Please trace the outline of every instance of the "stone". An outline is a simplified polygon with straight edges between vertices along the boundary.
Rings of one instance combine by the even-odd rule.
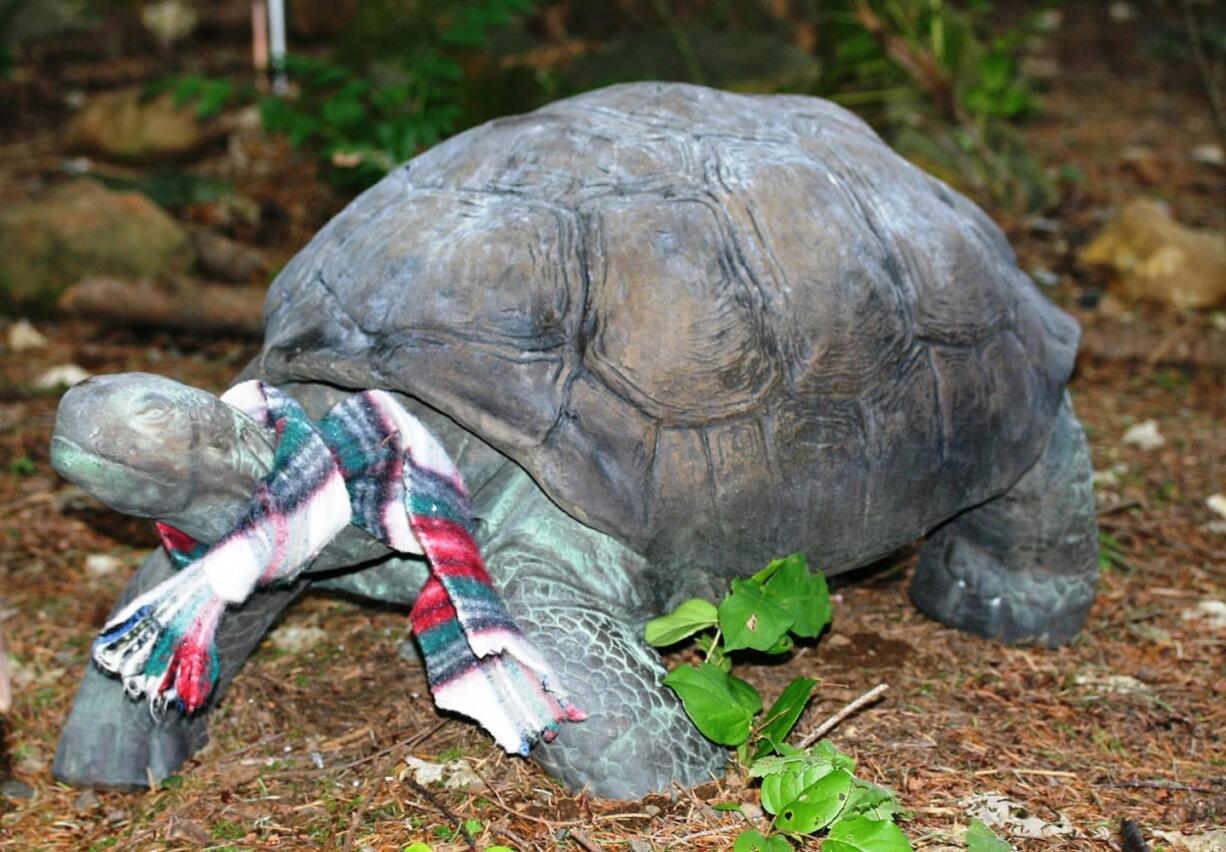
[[[1143,450],[1150,451],[1163,446],[1166,442],[1165,438],[1161,433],[1155,420],[1150,419],[1134,425],[1126,431],[1122,438],[1122,443],[1139,447]]]
[[[141,88],[128,88],[100,94],[89,99],[84,107],[69,124],[66,139],[71,150],[111,159],[127,161],[180,158],[192,154],[217,138],[221,129],[217,123],[199,119],[195,102],[177,103],[174,93],[167,91],[149,97]]]
[[[1174,220],[1165,205],[1151,199],[1138,199],[1128,203],[1095,239],[1079,255],[1079,263],[1086,267],[1104,267],[1109,271],[1111,291],[1126,301],[1152,301],[1177,309],[1205,309],[1226,304],[1226,236],[1190,228]]]
[[[47,345],[47,340],[27,319],[20,319],[10,325],[7,331],[7,340],[9,351],[20,352],[43,348]]]
[[[65,289],[86,275],[97,274],[137,277],[153,276],[188,265],[191,253],[186,231],[154,202],[139,193],[111,191],[91,179],[80,179],[53,188],[40,197],[15,206],[0,215],[0,308],[26,306],[34,310],[47,310]]]
[[[28,785],[16,779],[8,779],[0,782],[0,796],[15,799],[29,800],[33,798],[34,794],[34,790]]]
[[[89,378],[91,374],[75,364],[65,364],[52,367],[40,374],[33,382],[34,387],[41,390],[51,390],[72,387]]]

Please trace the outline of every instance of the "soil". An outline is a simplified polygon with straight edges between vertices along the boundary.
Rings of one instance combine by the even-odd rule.
[[[12,711],[0,721],[0,849],[198,848],[399,848],[420,839],[437,848],[725,849],[749,822],[762,826],[756,791],[737,775],[627,804],[566,793],[531,763],[503,755],[474,727],[434,712],[420,668],[397,657],[405,615],[320,595],[302,600],[257,651],[214,714],[211,745],[153,792],[80,791],[59,785],[49,775],[55,744],[94,632],[153,537],[147,525],[101,508],[54,476],[46,453],[58,395],[33,390],[33,379],[50,366],[74,362],[95,373],[145,369],[219,392],[256,349],[251,341],[111,330],[85,322],[51,319],[37,324],[50,344],[0,359],[0,621],[14,665]],[[833,630],[780,665],[750,665],[740,672],[771,699],[796,674],[823,680],[799,727],[802,734],[877,683],[890,684],[883,699],[834,728],[830,738],[857,759],[860,776],[895,789],[911,815],[902,825],[916,848],[960,847],[974,797],[999,793],[1065,834],[1011,842],[1024,849],[1120,849],[1120,820],[1134,820],[1151,843],[1196,836],[1226,824],[1226,628],[1201,615],[1201,603],[1226,600],[1226,523],[1206,502],[1226,490],[1226,366],[1172,363],[1165,357],[1118,360],[1083,353],[1071,389],[1091,442],[1107,559],[1097,600],[1082,635],[1063,649],[1007,648],[947,629],[917,614],[905,594],[914,556],[906,553],[855,584],[837,585]],[[1105,319],[1099,280],[1076,267],[1073,256],[1117,205],[1137,195],[1160,195],[1186,224],[1226,231],[1226,168],[1196,161],[1193,148],[1217,142],[1192,66],[1155,61],[1145,53],[1146,22],[1107,23],[1103,3],[1068,3],[1049,45],[1061,68],[1043,95],[1044,116],[1023,129],[1034,154],[1054,170],[1078,171],[1058,209],[1038,219],[999,214],[1026,267],[1056,274],[1048,293],[1092,329],[1110,319],[1117,334],[1226,336],[1220,319],[1115,305]],[[342,202],[314,174],[312,163],[274,142],[260,142],[250,155],[263,165],[241,186],[267,213],[261,223],[230,229],[279,257],[288,257]],[[55,141],[62,114],[47,83],[22,90],[23,109],[0,143],[0,201],[17,201],[58,176],[62,154]],[[80,47],[52,80],[70,81],[157,76],[157,63],[110,60]],[[463,759],[481,780],[459,790],[415,783],[408,757],[435,762]],[[1150,450],[1122,442],[1128,427],[1152,419],[1166,442]],[[206,220],[216,212],[201,204],[182,215]],[[725,802],[745,803],[744,815],[712,809]]]

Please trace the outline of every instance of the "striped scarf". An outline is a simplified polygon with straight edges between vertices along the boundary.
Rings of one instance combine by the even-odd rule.
[[[130,603],[107,624],[93,644],[93,658],[103,669],[121,677],[125,691],[134,698],[146,696],[155,715],[171,704],[190,714],[205,704],[220,671],[214,637],[227,605],[240,605],[258,588],[295,578],[347,524],[356,525],[399,552],[425,554],[431,572],[410,613],[410,624],[424,657],[429,684],[438,707],[476,718],[506,751],[525,754],[538,739],[553,740],[560,721],[582,721],[585,713],[569,702],[549,664],[517,627],[496,592],[474,540],[470,500],[458,470],[433,435],[386,392],[371,390],[346,398],[317,424],[285,393],[255,380],[232,387],[222,398],[276,434],[273,470],[260,482],[235,527],[214,544],[205,544],[164,523],[157,524],[163,544],[178,572]]]

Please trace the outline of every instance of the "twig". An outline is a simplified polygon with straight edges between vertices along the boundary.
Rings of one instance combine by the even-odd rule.
[[[363,800],[353,812],[350,819],[350,823],[344,837],[342,848],[342,852],[350,852],[356,839],[357,831],[362,821],[362,819],[369,805],[373,799],[373,795],[363,796]]]
[[[1114,782],[1101,782],[1099,786],[1122,789],[1131,789],[1142,788],[1184,792],[1211,793],[1217,792],[1214,788],[1185,784],[1157,779],[1142,779],[1141,780]]]
[[[804,738],[799,745],[801,749],[807,748],[850,716],[878,699],[889,688],[887,683],[880,683],[845,706],[821,724]]]
[[[444,803],[429,790],[409,775],[405,775],[404,782],[427,801],[449,821],[453,824],[457,834],[462,835],[468,848],[476,852],[477,848],[473,839],[462,820]]]
[[[491,825],[490,828],[493,832],[511,841],[521,848],[526,849],[529,847],[529,842],[515,832],[508,828],[497,825]]]
[[[1130,500],[1125,500],[1115,504],[1098,509],[1097,516],[1102,517],[1125,511],[1134,508],[1145,508],[1143,501],[1135,498]]]
[[[597,844],[581,830],[577,828],[573,828],[568,831],[567,836],[575,842],[579,846],[587,852],[603,852],[602,847]]]

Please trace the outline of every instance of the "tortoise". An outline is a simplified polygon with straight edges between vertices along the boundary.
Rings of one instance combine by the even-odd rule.
[[[336,216],[278,275],[266,300],[264,349],[242,373],[285,388],[315,416],[355,388],[384,387],[430,425],[456,459],[474,495],[479,541],[510,609],[529,635],[559,661],[559,675],[590,716],[533,752],[536,760],[569,787],[621,799],[707,779],[724,764],[724,752],[693,729],[674,695],[660,686],[662,663],[641,639],[644,622],[694,595],[716,600],[732,579],[796,550],[831,575],[864,566],[925,536],[910,592],[919,609],[946,625],[1009,643],[1063,644],[1077,632],[1093,599],[1098,572],[1088,446],[1066,392],[1080,335],[1076,322],[1045,299],[1019,267],[1001,230],[969,200],[902,159],[853,113],[812,96],[743,96],[680,83],[615,85],[466,131],[397,168]],[[56,469],[122,510],[167,519],[204,541],[219,534],[269,462],[267,441],[209,394],[151,376],[86,382],[63,399],[52,444]],[[169,773],[204,741],[207,714],[153,719],[96,670],[88,671],[61,741],[54,773],[68,783],[137,787]],[[426,570],[353,531],[318,558],[310,583],[388,601],[411,602]],[[305,586],[304,582],[260,594],[222,624],[223,688],[272,622]],[[136,575],[123,601],[167,574],[166,559],[155,552]]]

